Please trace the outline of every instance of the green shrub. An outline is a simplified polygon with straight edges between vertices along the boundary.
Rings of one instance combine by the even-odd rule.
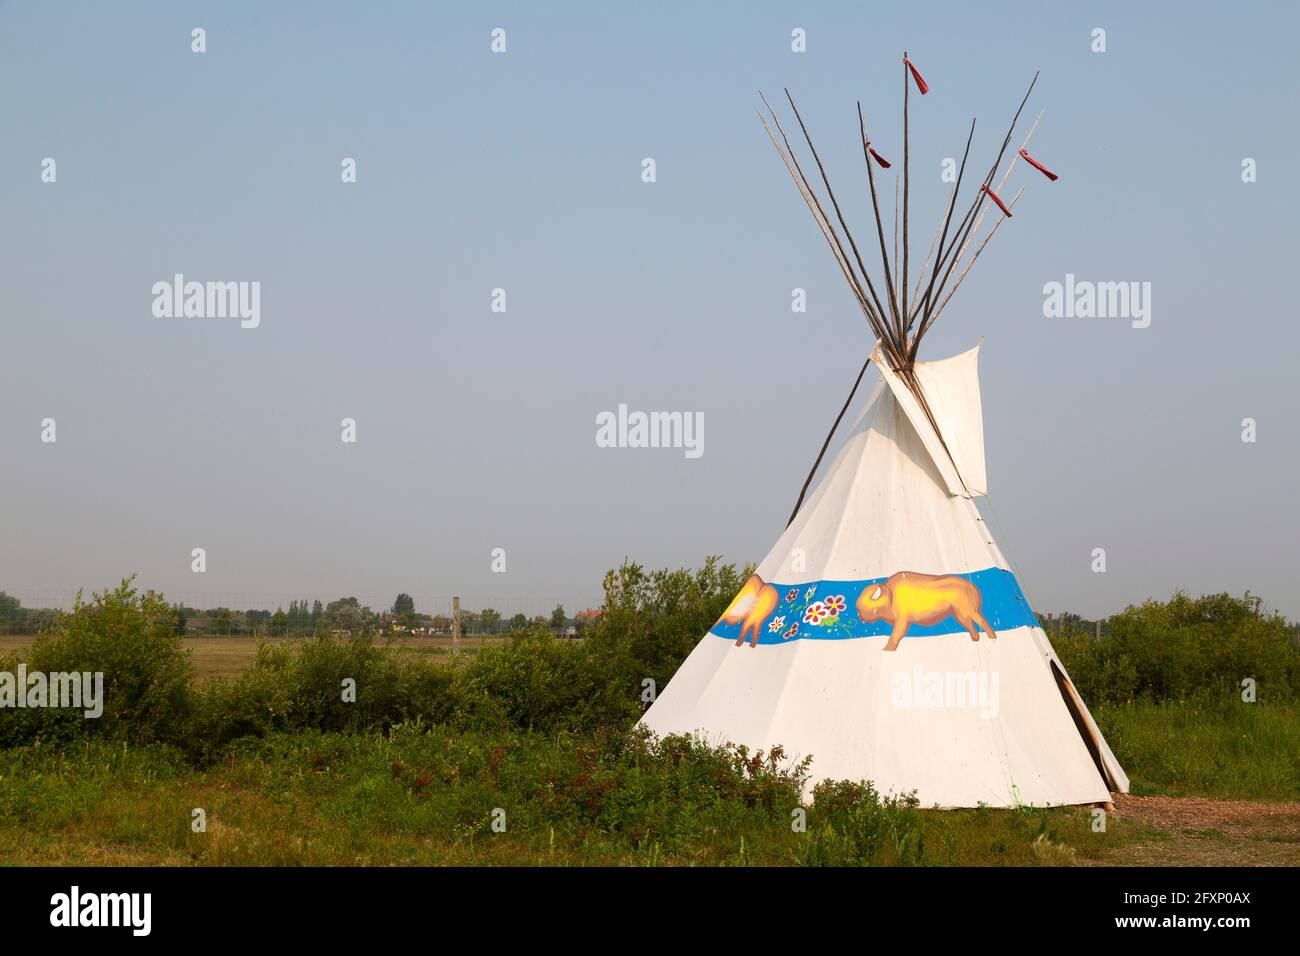
[[[252,664],[236,678],[208,680],[196,693],[197,702],[192,741],[200,752],[209,756],[240,737],[258,737],[281,731],[352,731],[373,727],[382,729],[399,722],[418,718],[434,722],[449,721],[456,711],[454,674],[448,667],[424,661],[405,661],[389,650],[376,645],[368,633],[342,639],[325,633],[296,642],[273,645],[262,643]]]
[[[1223,593],[1193,598],[1179,591],[1168,603],[1151,601],[1129,608],[1108,620],[1107,633],[1099,642],[1082,633],[1052,635],[1052,642],[1085,701],[1119,703],[1134,700],[1188,700],[1199,696],[1239,698],[1243,679],[1254,679],[1260,700],[1291,700],[1300,690],[1300,652],[1292,626],[1279,615],[1264,611],[1260,598],[1247,594],[1239,599]]]
[[[393,726],[390,732],[391,774],[403,791],[400,798],[383,797],[391,807],[409,798],[430,808],[410,825],[418,833],[437,826],[466,828],[468,834],[489,836],[493,808],[508,807],[511,832],[543,833],[549,830],[570,837],[596,833],[604,843],[651,845],[670,852],[697,841],[730,840],[735,833],[789,827],[791,809],[798,807],[808,761],[791,766],[782,753],[752,754],[733,746],[714,747],[695,737],[673,736],[655,740],[643,731],[592,734],[458,731],[416,722]]]
[[[459,673],[460,707],[456,718],[463,726],[487,729],[554,730],[593,730],[612,727],[627,729],[638,719],[643,709],[639,696],[638,669],[624,648],[595,637],[580,643],[554,637],[544,625],[529,630],[515,633],[501,646],[483,648]]]
[[[634,681],[633,688],[639,693],[641,679],[651,678],[661,690],[680,665],[727,608],[753,569],[748,566],[738,572],[734,565],[720,563],[720,558],[709,556],[700,570],[661,570],[647,573],[640,565],[628,562],[606,574],[604,582],[605,604],[600,621],[590,630],[586,642],[592,645],[593,657],[625,672],[623,677]]]
[[[647,679],[661,690],[738,592],[748,574],[711,556],[697,572],[683,569],[648,572],[630,561],[605,575],[605,605],[600,619],[585,630],[582,643],[554,638],[545,626],[515,633],[503,646],[485,648],[462,672],[462,719],[468,726],[524,729],[592,731],[602,728],[628,728],[637,721],[647,705],[640,699]]]
[[[174,631],[174,613],[162,596],[152,592],[138,594],[127,578],[115,590],[93,595],[92,601],[84,604],[79,593],[73,610],[36,638],[24,658],[28,673],[78,672],[103,674],[103,714],[97,719],[87,719],[82,708],[34,708],[8,711],[0,723],[0,745],[12,746],[39,739],[57,743],[95,734],[136,743],[177,740],[184,733],[190,712],[190,685],[192,674],[188,655]],[[17,668],[17,656],[4,665],[5,671]]]

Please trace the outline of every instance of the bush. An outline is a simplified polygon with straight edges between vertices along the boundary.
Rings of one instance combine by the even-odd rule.
[[[9,711],[0,722],[0,745],[12,746],[40,739],[58,743],[94,734],[137,743],[177,740],[184,733],[190,710],[190,685],[192,674],[188,655],[174,631],[174,613],[162,596],[150,591],[140,596],[127,578],[113,591],[93,595],[91,603],[83,603],[79,593],[73,610],[36,638],[24,660],[29,674],[62,672],[103,673],[103,713],[98,719],[87,719],[82,708],[36,708]],[[20,660],[15,656],[5,663],[4,670],[14,670]]]
[[[641,679],[651,678],[661,690],[705,634],[714,625],[752,572],[752,566],[738,572],[734,565],[723,565],[716,556],[709,556],[703,567],[693,572],[686,569],[646,572],[640,565],[628,562],[606,574],[604,581],[605,604],[600,621],[587,633],[587,643],[592,645],[595,658],[624,665],[639,692]]]
[[[389,806],[398,806],[404,797],[437,807],[419,817],[438,819],[471,834],[489,835],[493,808],[509,807],[511,832],[597,836],[598,842],[654,846],[670,852],[698,841],[729,840],[738,832],[789,831],[790,810],[798,806],[808,761],[790,767],[780,752],[753,755],[734,746],[715,747],[695,737],[677,736],[653,739],[645,732],[587,735],[460,731],[414,723],[397,725],[390,731],[391,773],[403,792],[383,798]],[[418,824],[427,833],[430,824]]]
[[[1225,594],[1191,597],[1180,591],[1167,603],[1152,601],[1128,608],[1108,621],[1108,634],[1099,642],[1084,634],[1052,635],[1053,644],[1085,701],[1120,703],[1138,699],[1158,701],[1240,695],[1242,679],[1253,678],[1261,701],[1292,699],[1300,688],[1300,652],[1292,627],[1279,615],[1265,611],[1259,598],[1248,594],[1239,599]]]
[[[238,678],[209,680],[198,690],[193,736],[200,753],[210,756],[235,739],[284,731],[352,731],[373,727],[383,729],[395,723],[418,718],[435,722],[450,721],[456,709],[453,671],[425,661],[405,661],[375,643],[367,633],[340,639],[324,633],[293,644],[259,645],[255,661]],[[344,700],[345,690],[354,690],[355,700]]]
[[[647,678],[661,690],[738,592],[751,569],[741,571],[710,556],[701,569],[647,572],[639,565],[629,562],[605,575],[605,607],[598,622],[586,629],[581,643],[555,639],[544,625],[514,634],[504,646],[483,649],[463,672],[463,720],[470,726],[520,729],[594,731],[603,728],[627,729],[639,719],[646,706],[640,698]]]
[[[530,630],[513,633],[504,645],[484,648],[470,661],[459,676],[461,698],[458,718],[462,724],[488,730],[548,730],[583,725],[583,716],[596,689],[591,671],[585,667],[585,649],[571,641],[555,639],[547,627],[536,627]]]

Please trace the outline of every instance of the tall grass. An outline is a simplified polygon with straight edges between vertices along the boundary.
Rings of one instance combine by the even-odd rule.
[[[1132,791],[1137,794],[1197,795],[1221,798],[1255,798],[1295,800],[1300,797],[1300,702],[1246,704],[1232,697],[1183,701],[1139,701],[1126,705],[1104,704],[1091,710],[1118,759],[1130,775]]]

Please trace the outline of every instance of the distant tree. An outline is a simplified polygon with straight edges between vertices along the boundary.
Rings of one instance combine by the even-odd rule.
[[[368,609],[362,608],[356,597],[346,597],[329,603],[325,609],[325,617],[331,627],[354,633],[360,631],[366,623],[369,616]]]
[[[404,593],[399,593],[396,598],[391,611],[396,615],[413,613],[415,609],[414,599],[411,595]]]
[[[557,605],[552,613],[550,623],[553,628],[564,628],[567,622],[567,615],[562,605]]]
[[[187,629],[187,624],[188,618],[186,610],[180,603],[172,607],[174,622],[174,632],[177,636],[186,634]]]
[[[317,624],[323,614],[323,608],[320,600],[316,598],[311,611],[310,622],[313,627]]]
[[[365,619],[359,607],[348,605],[339,609],[332,617],[334,626],[351,634],[358,632],[364,627]]]
[[[0,632],[15,630],[20,618],[21,603],[17,597],[11,596],[0,590]]]
[[[479,622],[483,630],[487,631],[489,630],[493,631],[497,630],[502,619],[501,614],[493,608],[485,608],[479,615]]]
[[[526,615],[522,613],[518,613],[512,617],[510,622],[511,628],[516,630],[525,629],[528,625],[528,619]]]
[[[231,611],[227,608],[217,608],[208,612],[208,617],[205,627],[205,633],[215,635],[219,634],[228,635],[233,633],[234,623]]]
[[[282,609],[277,609],[275,613],[271,616],[269,628],[271,634],[277,636],[282,636],[287,633],[289,625],[289,615]]]

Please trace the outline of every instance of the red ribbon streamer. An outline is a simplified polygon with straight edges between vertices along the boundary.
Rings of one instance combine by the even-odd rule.
[[[904,61],[917,85],[920,95],[928,94],[929,88],[925,81],[910,59],[905,56]]]
[[[986,184],[982,184],[981,187],[1008,218],[1012,218],[1012,213],[992,189]]]
[[[1032,157],[1028,153],[1023,147],[1019,151],[1019,155],[1027,161],[1032,166],[1043,174],[1052,181],[1056,181],[1060,178],[1054,173]]]
[[[864,145],[868,150],[870,154],[877,162],[879,166],[886,169],[891,168],[891,163],[885,159],[871,147],[870,140],[866,140]]]

